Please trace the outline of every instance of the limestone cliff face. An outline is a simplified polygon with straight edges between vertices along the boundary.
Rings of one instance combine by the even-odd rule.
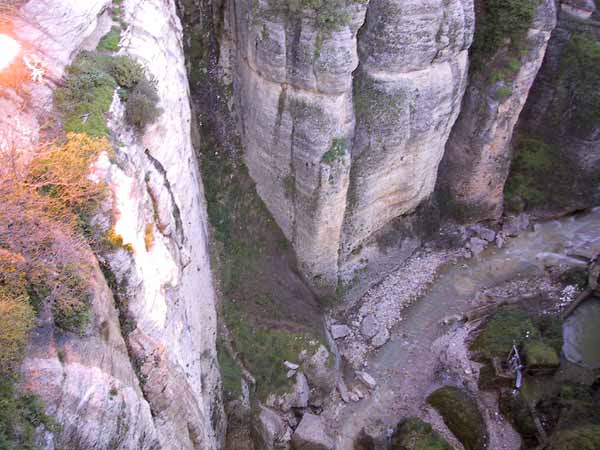
[[[202,186],[191,142],[189,95],[181,42],[181,27],[172,1],[154,0],[147,1],[127,0],[121,5],[128,26],[121,39],[121,52],[137,59],[156,80],[162,111],[161,117],[140,136],[126,127],[116,94],[109,122],[116,146],[116,164],[102,156],[95,166],[95,176],[106,179],[114,195],[100,222],[113,218],[116,232],[131,251],[124,249],[98,257],[114,274],[120,291],[116,301],[89,249],[83,249],[81,257],[95,266],[90,280],[93,288],[91,325],[84,335],[56,332],[49,317],[40,316],[40,326],[35,332],[22,368],[25,387],[42,397],[61,430],[41,437],[44,448],[147,449],[219,449],[223,431],[220,384],[215,347],[216,323],[215,300],[207,250],[206,214]],[[93,50],[111,25],[109,0],[74,2],[59,0],[31,0],[24,6],[14,27],[26,53],[38,55],[48,65],[43,84],[30,83],[23,89],[4,89],[0,107],[15,114],[4,115],[0,143],[4,149],[14,146],[25,151],[39,140],[41,126],[52,114],[52,91],[69,63],[81,49]]]
[[[340,269],[352,255],[352,261],[377,233],[397,217],[411,212],[432,193],[445,142],[458,113],[466,82],[467,52],[472,38],[474,22],[473,2],[469,0],[437,1],[417,1],[325,2],[319,11],[300,5],[295,12],[284,1],[229,2],[236,53],[233,64],[237,83],[235,89],[246,163],[261,196],[295,249],[304,274],[314,288],[326,292],[337,285]],[[358,266],[353,262],[346,271],[353,272]]]
[[[440,168],[439,186],[441,205],[451,215],[457,216],[461,219],[474,220],[497,219],[503,213],[503,192],[511,161],[511,141],[515,126],[543,60],[550,35],[556,24],[556,0],[545,0],[539,4],[532,24],[522,46],[525,50],[518,55],[516,73],[497,79],[493,75],[503,72],[507,50],[502,47],[483,67],[472,74],[458,121],[453,129],[446,147],[445,156]]]

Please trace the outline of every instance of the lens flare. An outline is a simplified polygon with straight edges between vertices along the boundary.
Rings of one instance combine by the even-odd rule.
[[[10,37],[4,34],[0,34],[0,71],[8,68],[17,56],[21,48],[19,43]]]

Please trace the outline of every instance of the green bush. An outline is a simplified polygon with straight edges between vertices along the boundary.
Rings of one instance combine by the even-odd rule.
[[[249,323],[236,305],[231,300],[226,300],[224,307],[225,320],[229,330],[233,336],[236,348],[248,370],[253,374],[257,382],[257,391],[260,397],[264,398],[269,392],[282,393],[291,387],[292,380],[288,379],[282,361],[296,361],[300,352],[304,350],[316,350],[320,344],[316,338],[306,333],[298,333],[281,330],[275,330],[256,327]]]
[[[119,45],[121,38],[121,29],[117,26],[113,26],[109,32],[101,39],[97,47],[98,50],[103,50],[111,52],[115,52],[119,49]]]
[[[53,420],[44,413],[44,406],[40,400],[35,396],[30,394],[20,394],[15,387],[15,380],[11,377],[5,377],[0,380],[0,450],[34,450],[37,448],[35,444],[35,432],[36,428],[42,425],[47,429],[52,430],[55,425]]]
[[[346,140],[343,138],[335,138],[330,148],[323,156],[322,161],[327,164],[332,165],[336,161],[344,156],[348,148]]]
[[[127,56],[117,56],[112,59],[111,66],[111,73],[118,85],[126,89],[134,88],[141,80],[145,78],[145,72],[143,67],[139,63]]]
[[[465,390],[449,386],[445,386],[435,391],[427,398],[427,402],[440,413],[445,423],[453,434],[462,442],[466,450],[480,450],[487,447],[488,439],[487,431],[485,423],[474,398]]]
[[[9,370],[15,366],[20,361],[28,339],[29,333],[33,328],[35,323],[34,311],[29,302],[29,298],[24,295],[16,296],[10,293],[7,289],[0,286],[0,377],[5,370]]]
[[[82,52],[68,70],[64,86],[55,91],[54,99],[57,109],[63,113],[65,121],[64,128],[65,132],[85,133],[93,137],[108,136],[108,130],[105,115],[109,110],[117,84],[109,72],[109,65],[112,58],[88,52]]]
[[[478,18],[472,52],[474,64],[477,68],[484,66],[486,60],[494,55],[504,44],[506,39],[510,39],[510,46],[518,48],[532,23],[539,0],[486,0],[482,2],[483,9]]]
[[[137,84],[131,93],[127,97],[125,117],[128,124],[133,126],[140,131],[144,130],[146,126],[154,122],[160,115],[162,111],[158,106],[159,99],[156,87],[155,82],[151,81],[146,78],[142,78]]]
[[[600,425],[585,425],[574,428],[557,432],[552,438],[549,450],[598,450],[600,447]]]

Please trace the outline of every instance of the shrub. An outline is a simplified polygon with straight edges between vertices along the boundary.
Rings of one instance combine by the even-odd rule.
[[[145,72],[143,67],[139,63],[127,56],[120,56],[113,58],[111,64],[111,73],[118,85],[124,88],[129,89],[134,88],[145,76]]]
[[[29,333],[34,325],[34,312],[26,295],[22,295],[16,296],[6,288],[0,287],[0,294],[0,338],[0,373],[14,368],[15,364],[21,359],[22,353],[25,347]]]
[[[89,178],[90,167],[103,152],[112,155],[112,146],[106,138],[93,138],[85,134],[68,133],[64,142],[53,146],[46,150],[41,152],[33,159],[30,167],[29,186],[35,189],[42,194],[50,196],[77,214],[93,211],[105,197],[107,193],[106,184],[93,181]]]
[[[83,334],[91,318],[91,312],[90,303],[91,295],[88,284],[82,279],[78,272],[76,267],[72,265],[62,266],[62,270],[56,281],[59,293],[56,297],[53,307],[54,321],[57,326],[65,331],[73,332]]]
[[[162,111],[158,106],[159,99],[155,82],[145,78],[140,80],[131,93],[127,98],[125,117],[128,124],[134,126],[138,131],[143,131],[146,126],[154,122],[160,115]]]
[[[67,78],[63,87],[56,90],[54,94],[55,104],[58,110],[64,114],[64,128],[65,132],[85,133],[93,137],[100,137],[109,135],[105,116],[111,105],[117,84],[109,72],[109,63],[112,58],[88,52],[82,52],[68,70]]]
[[[539,0],[484,0],[483,5],[483,11],[479,16],[472,51],[475,66],[483,67],[486,59],[494,55],[504,44],[506,39],[510,39],[510,44],[513,48],[518,47],[525,36],[533,20]]]
[[[104,50],[112,52],[116,52],[119,48],[119,44],[121,39],[121,29],[117,26],[113,26],[109,32],[101,39],[97,47],[98,50]]]
[[[345,139],[341,138],[334,139],[330,148],[323,156],[322,161],[328,165],[332,165],[336,161],[344,156],[347,150],[347,143]]]
[[[10,377],[0,378],[0,449],[5,450],[32,450],[37,448],[35,444],[35,429],[43,425],[47,429],[52,430],[54,427],[54,421],[44,413],[44,406],[40,400],[35,396],[30,394],[20,394],[15,388],[15,380]]]

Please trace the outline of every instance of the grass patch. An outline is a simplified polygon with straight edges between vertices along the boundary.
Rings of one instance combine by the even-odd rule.
[[[220,339],[217,343],[217,349],[219,365],[224,394],[227,399],[234,399],[239,397],[242,393],[241,389],[242,373],[241,369],[228,353],[223,342]]]
[[[544,204],[548,199],[548,192],[539,181],[547,173],[553,169],[553,149],[541,139],[518,136],[515,143],[514,148],[515,156],[512,161],[510,175],[505,186],[504,195],[507,205],[511,209],[519,209],[519,203],[524,201],[528,205],[535,206]]]
[[[556,369],[560,364],[560,358],[556,351],[550,346],[539,340],[527,341],[523,346],[525,360],[528,370]]]
[[[299,353],[306,349],[315,351],[320,344],[312,335],[304,333],[296,333],[283,330],[262,329],[249,324],[237,305],[231,301],[226,301],[224,307],[224,314],[227,325],[234,338],[236,348],[245,364],[257,381],[257,392],[260,398],[264,399],[268,393],[282,393],[288,390],[292,385],[292,380],[288,379],[283,365],[283,361],[297,361]]]

